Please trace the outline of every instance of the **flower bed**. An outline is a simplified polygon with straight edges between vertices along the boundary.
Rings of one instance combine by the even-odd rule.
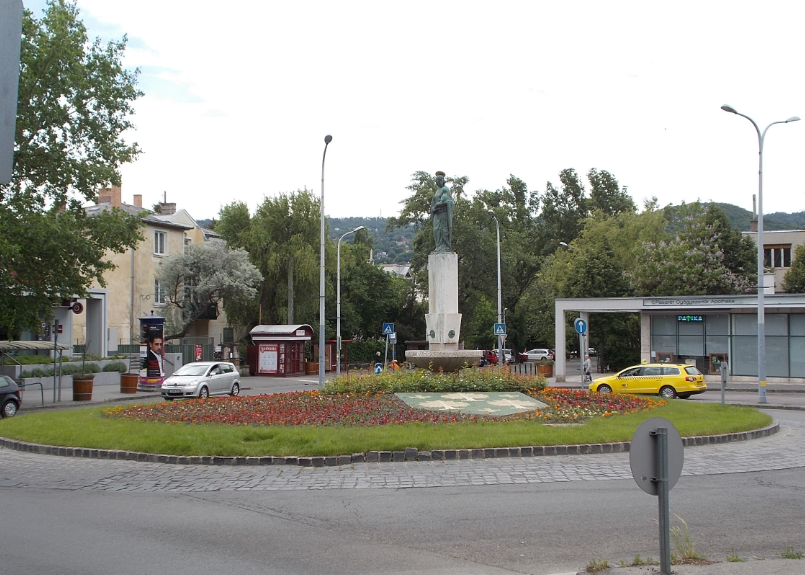
[[[109,408],[103,411],[108,417],[167,423],[246,425],[319,426],[382,425],[415,422],[438,424],[466,422],[538,420],[548,422],[576,422],[595,417],[605,417],[651,409],[666,403],[661,400],[616,394],[591,394],[585,391],[553,388],[545,390],[532,390],[527,393],[549,405],[545,410],[524,412],[504,417],[496,417],[413,409],[390,393],[347,393],[326,395],[315,391],[189,400]]]

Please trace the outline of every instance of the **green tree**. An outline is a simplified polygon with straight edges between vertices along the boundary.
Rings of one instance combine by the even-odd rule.
[[[197,319],[208,318],[210,313],[217,315],[218,306],[230,303],[234,309],[240,309],[256,298],[262,277],[256,267],[249,262],[248,255],[243,249],[228,249],[223,241],[213,240],[186,246],[183,252],[166,258],[156,276],[165,289],[167,304],[164,315],[167,321],[167,340],[184,337]]]
[[[588,173],[588,179],[591,186],[590,199],[591,209],[595,209],[599,210],[605,214],[612,216],[622,213],[634,213],[636,210],[636,205],[632,199],[628,194],[626,187],[620,188],[617,179],[611,174],[605,170],[599,171],[593,167]]]
[[[550,181],[541,199],[541,211],[538,218],[542,243],[542,251],[545,256],[554,252],[561,242],[569,243],[578,236],[583,226],[583,220],[588,216],[588,200],[585,196],[584,186],[573,168],[562,170],[560,174],[561,188],[556,188]]]
[[[320,214],[319,199],[311,192],[305,189],[296,192],[265,198],[252,217],[244,202],[235,202],[221,208],[217,230],[230,246],[247,249],[252,262],[264,277],[260,292],[259,307],[253,321],[265,324],[304,323],[317,324],[319,283]],[[335,262],[335,254],[327,253],[327,261]],[[328,250],[334,252],[333,242],[327,240]]]
[[[634,288],[639,295],[665,296],[682,295],[725,295],[751,292],[755,284],[754,277],[745,271],[747,264],[740,254],[730,253],[730,260],[721,244],[734,245],[723,238],[731,232],[722,227],[722,218],[710,210],[718,210],[713,206],[703,206],[697,202],[681,206],[674,211],[669,227],[677,234],[669,240],[649,241],[640,243],[642,247],[631,275]],[[731,261],[739,267],[735,272],[726,265]],[[745,245],[739,241],[737,245],[741,249]]]
[[[805,293],[805,243],[796,247],[793,260],[791,267],[785,275],[783,281],[783,290],[788,293]]]
[[[83,201],[93,200],[102,186],[120,183],[119,166],[136,158],[140,148],[124,140],[122,134],[131,128],[132,102],[142,94],[136,89],[137,71],[129,72],[121,65],[127,39],[102,45],[99,39],[90,44],[74,3],[61,0],[50,0],[40,21],[29,10],[24,12],[20,60],[20,75],[12,181],[0,189],[0,324],[12,335],[52,315],[51,304],[73,295],[83,297],[94,282],[105,285],[103,274],[114,266],[104,259],[107,250],[119,253],[141,241],[140,219],[112,210],[88,218],[81,207]]]

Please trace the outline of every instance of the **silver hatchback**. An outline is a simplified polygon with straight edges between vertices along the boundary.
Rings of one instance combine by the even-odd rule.
[[[240,375],[234,364],[227,362],[195,362],[184,365],[164,381],[161,387],[161,394],[164,399],[169,400],[190,397],[206,398],[212,395],[228,395],[235,396],[239,394],[240,388]]]

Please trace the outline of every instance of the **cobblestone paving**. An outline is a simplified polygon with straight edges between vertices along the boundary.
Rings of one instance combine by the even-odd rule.
[[[0,447],[0,488],[33,488],[75,490],[145,492],[193,492],[249,490],[396,489],[491,485],[550,483],[576,481],[602,481],[632,478],[628,453],[422,462],[362,463],[335,467],[182,465],[74,458],[24,453]],[[805,424],[780,417],[781,429],[777,434],[765,438],[734,443],[691,447],[686,448],[683,475],[713,475],[805,467]]]

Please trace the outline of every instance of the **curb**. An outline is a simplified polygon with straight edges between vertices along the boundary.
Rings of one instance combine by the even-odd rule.
[[[578,455],[629,452],[630,441],[592,444],[471,449],[458,449],[423,451],[411,447],[397,451],[373,451],[349,455],[301,457],[297,456],[280,457],[276,456],[179,456],[129,451],[52,446],[26,442],[0,437],[0,447],[28,453],[95,459],[122,460],[183,465],[227,465],[238,466],[269,465],[290,465],[304,467],[330,467],[360,463],[417,462],[481,459],[535,457],[569,455]],[[764,428],[750,431],[704,436],[682,437],[683,447],[729,443],[771,436],[779,431],[779,421]]]

